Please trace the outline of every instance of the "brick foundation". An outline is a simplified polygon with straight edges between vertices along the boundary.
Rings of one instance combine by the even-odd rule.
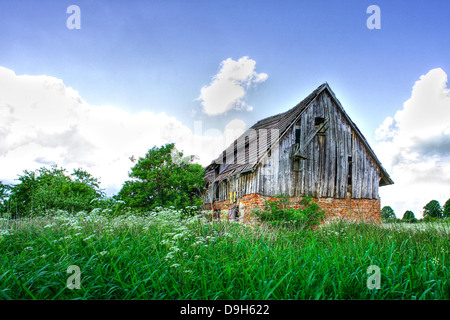
[[[325,222],[340,220],[368,222],[377,224],[381,223],[380,206],[380,199],[348,199],[322,198],[316,199],[312,199],[324,210],[326,215]],[[255,193],[242,196],[237,204],[239,207],[239,215],[245,223],[251,219],[250,214],[255,208],[264,209],[266,200],[275,201],[276,199],[272,197],[267,197]],[[229,201],[216,201],[212,204],[204,204],[204,210],[214,210],[214,216],[217,217],[219,212],[223,210],[228,211],[231,204]],[[298,209],[304,208],[300,203],[302,197],[291,197],[289,206]],[[226,218],[225,211],[220,218]]]

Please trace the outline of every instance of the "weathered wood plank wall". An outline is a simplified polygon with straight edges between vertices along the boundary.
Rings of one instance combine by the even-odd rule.
[[[316,197],[344,198],[348,197],[355,198],[377,199],[380,176],[380,171],[374,160],[365,148],[363,143],[357,135],[353,133],[350,125],[338,108],[327,91],[323,91],[301,115],[297,122],[300,126],[300,138],[301,144],[316,130],[315,121],[317,117],[328,119],[328,129],[324,135],[316,135],[304,149],[303,154],[309,160],[301,160],[300,171],[293,171],[293,162],[290,156],[290,150],[295,141],[295,135],[294,124],[281,140],[259,164],[256,171],[252,173],[245,173],[219,182],[219,198],[214,197],[214,200],[222,201],[229,199],[229,192],[236,191],[238,197],[256,192],[266,196],[273,196],[279,194],[285,194],[291,196],[299,196],[307,194],[312,194]],[[350,174],[351,186],[348,185],[350,163],[351,161],[351,170]]]

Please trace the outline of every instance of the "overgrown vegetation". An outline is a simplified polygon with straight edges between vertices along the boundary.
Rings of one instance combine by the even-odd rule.
[[[48,211],[46,216],[0,220],[0,295],[2,299],[450,299],[449,249],[448,244],[449,226],[442,223],[438,225],[426,224],[392,224],[387,227],[358,223],[338,223],[322,225],[316,230],[297,228],[278,228],[229,222],[209,221],[200,216],[186,218],[181,210],[157,208],[151,212],[139,215],[129,213],[118,216],[111,215],[109,209],[71,214],[65,211]],[[381,288],[372,290],[367,287],[367,268],[371,265],[379,266],[381,273]],[[80,289],[67,289],[68,269],[73,264],[81,269]]]
[[[125,182],[117,196],[107,197],[101,188],[99,180],[80,168],[75,170],[69,175],[65,169],[54,165],[49,168],[43,167],[33,171],[25,170],[17,179],[18,183],[11,185],[7,185],[0,182],[0,216],[15,218],[45,214],[50,210],[63,210],[74,213],[81,211],[89,212],[95,208],[110,209],[116,215],[123,213],[126,207],[138,211],[147,211],[159,206],[167,207],[172,206],[183,211],[187,214],[192,214],[192,210],[185,209],[194,206],[200,207],[202,200],[201,195],[204,185],[204,171],[201,165],[193,163],[194,157],[190,156],[184,157],[182,152],[176,150],[174,144],[168,144],[159,148],[155,147],[149,150],[143,158],[139,158],[129,174],[131,180]]]
[[[319,225],[325,216],[325,212],[320,208],[318,204],[313,201],[312,197],[308,196],[302,198],[300,205],[304,207],[301,209],[296,209],[291,207],[289,198],[285,195],[278,195],[275,201],[266,200],[264,210],[255,210],[254,213],[263,221],[276,226],[280,226],[288,224],[297,227],[304,228],[313,227]]]
[[[98,180],[82,169],[75,170],[69,175],[65,169],[56,166],[23,172],[15,185],[0,184],[0,299],[450,299],[450,273],[448,267],[448,247],[450,199],[442,207],[435,199],[425,206],[425,219],[418,221],[410,210],[404,213],[402,224],[388,222],[399,222],[392,207],[383,207],[382,214],[384,224],[380,226],[361,223],[341,223],[320,224],[325,214],[311,197],[304,197],[299,208],[291,208],[288,197],[281,195],[266,204],[265,209],[256,212],[261,221],[251,225],[207,219],[212,213],[199,211],[204,174],[203,168],[170,145],[154,148],[136,162],[127,181],[117,196],[107,197],[100,188]],[[381,268],[381,288],[373,291],[367,287],[367,269],[371,264]],[[81,288],[72,290],[67,287],[67,268],[74,265],[81,269]]]
[[[65,210],[74,213],[82,210],[89,211],[96,207],[92,205],[92,200],[105,196],[99,186],[99,180],[95,178],[87,172],[81,169],[76,169],[69,175],[65,169],[53,165],[51,168],[42,167],[34,171],[25,170],[18,178],[19,183],[10,186],[2,184],[0,186],[0,211],[3,216],[21,217],[33,215],[45,214],[47,211],[55,209]]]

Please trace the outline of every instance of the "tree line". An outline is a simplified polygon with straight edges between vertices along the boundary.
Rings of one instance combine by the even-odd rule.
[[[74,213],[81,211],[89,212],[95,208],[128,208],[145,211],[159,206],[166,207],[172,206],[178,209],[202,205],[201,197],[204,186],[204,170],[202,166],[193,162],[194,156],[184,156],[172,143],[159,147],[154,147],[147,152],[144,157],[138,159],[130,158],[134,165],[129,173],[129,180],[125,182],[116,196],[108,197],[100,187],[100,180],[81,168],[73,170],[69,175],[67,170],[54,164],[50,168],[42,167],[33,171],[24,170],[22,174],[17,178],[18,184],[6,184],[0,181],[0,215],[16,218],[38,214],[45,214],[53,210],[63,210]]]
[[[401,219],[397,218],[395,213],[393,209],[389,206],[384,206],[381,211],[381,216],[384,221],[389,222],[405,222],[414,223],[422,221],[427,222],[440,221],[446,219],[450,217],[450,199],[448,199],[442,207],[438,200],[432,200],[426,204],[423,208],[423,219],[417,219],[414,213],[410,210],[405,211]]]

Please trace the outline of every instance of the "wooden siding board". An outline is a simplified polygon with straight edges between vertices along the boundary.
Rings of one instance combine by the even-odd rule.
[[[254,172],[244,173],[237,177],[219,181],[219,201],[228,200],[230,192],[237,191],[240,196],[252,193],[258,193],[268,196],[273,196],[281,193],[293,196],[312,194],[318,197],[347,198],[348,157],[352,156],[352,198],[378,199],[380,172],[377,164],[358,135],[352,133],[352,128],[327,91],[323,91],[300,116],[301,127],[300,134],[300,141],[303,142],[315,129],[315,117],[322,117],[328,119],[328,130],[324,136],[315,136],[305,148],[303,153],[309,160],[302,160],[301,171],[293,173],[290,155],[290,148],[295,142],[295,126],[290,127],[277,146],[272,149],[272,153],[278,152],[278,162],[275,156],[266,157],[259,162]],[[238,161],[242,161],[246,153],[238,152]],[[233,166],[221,166],[222,171],[231,170]]]

